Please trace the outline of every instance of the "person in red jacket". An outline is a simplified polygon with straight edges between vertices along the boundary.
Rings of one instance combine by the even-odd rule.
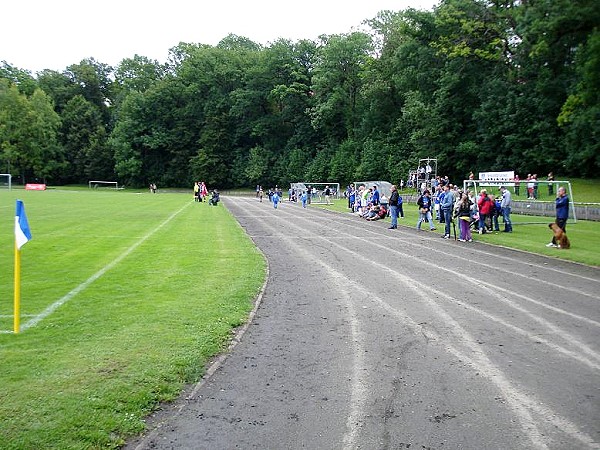
[[[481,234],[486,232],[486,220],[490,215],[494,206],[494,202],[492,202],[488,195],[486,190],[482,189],[479,197],[477,201],[479,212],[479,228],[478,232]]]

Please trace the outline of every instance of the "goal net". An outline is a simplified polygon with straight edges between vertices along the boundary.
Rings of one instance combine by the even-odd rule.
[[[92,189],[101,189],[105,188],[110,189],[118,189],[118,183],[115,181],[103,181],[93,180],[88,182],[89,188]]]
[[[9,190],[13,189],[12,188],[12,175],[10,174],[0,174],[0,188],[5,188]]]
[[[340,183],[322,183],[318,182],[314,183],[304,182],[298,182],[296,183],[291,183],[290,187],[295,190],[298,199],[302,193],[306,191],[310,200],[310,203],[319,204],[327,204],[327,199],[324,194],[328,187],[330,191],[330,196],[329,200],[331,203],[335,199],[340,199]]]
[[[503,186],[511,192],[512,206],[513,213],[551,217],[555,217],[555,202],[559,188],[564,187],[569,198],[569,217],[576,223],[576,214],[574,204],[574,198],[570,181],[525,180],[478,179],[476,180],[464,180],[463,185],[464,191],[469,190],[477,196],[482,189],[486,189],[488,194],[501,198],[502,195],[499,187]]]

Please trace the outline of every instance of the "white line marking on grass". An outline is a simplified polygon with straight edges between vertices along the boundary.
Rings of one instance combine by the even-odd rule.
[[[6,318],[11,319],[15,318],[14,317],[14,314],[2,314],[1,316],[0,314],[0,319]],[[36,315],[32,314],[21,314],[20,317],[33,317]]]
[[[24,331],[35,326],[41,321],[50,315],[58,308],[84,290],[91,284],[117,265],[149,238],[168,223],[191,204],[188,203],[170,216],[159,225],[126,250],[119,256],[64,296],[49,306],[43,311],[32,319],[25,323],[21,327],[21,331]]]

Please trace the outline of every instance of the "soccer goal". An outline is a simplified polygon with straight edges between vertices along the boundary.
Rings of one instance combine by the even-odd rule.
[[[523,180],[514,181],[514,179],[504,180],[498,178],[494,179],[489,179],[467,180],[463,180],[463,187],[466,192],[467,188],[477,196],[482,189],[486,189],[487,193],[496,197],[501,197],[500,187],[504,186],[511,192],[513,205],[512,209],[514,213],[531,215],[553,217],[555,214],[555,202],[559,188],[564,187],[569,198],[569,217],[575,222],[577,221],[574,200],[571,183],[567,181]]]
[[[12,188],[12,184],[11,179],[12,181],[12,175],[10,174],[0,174],[0,188],[6,188],[9,190],[13,189]]]
[[[90,189],[119,189],[118,186],[118,182],[114,181],[101,181],[95,180],[97,181],[89,181],[88,184]]]
[[[327,183],[315,182],[317,183],[301,182],[297,183],[291,183],[291,189],[295,190],[298,197],[302,192],[306,191],[310,199],[310,203],[319,204],[327,204],[327,199],[325,196],[325,190],[329,187],[330,193],[329,201],[340,198],[340,184],[331,182]]]

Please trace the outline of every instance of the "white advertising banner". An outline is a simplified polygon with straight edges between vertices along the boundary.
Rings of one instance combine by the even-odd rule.
[[[515,171],[499,171],[495,172],[480,172],[479,174],[480,186],[499,186],[504,185],[509,186],[513,186],[514,175]]]

